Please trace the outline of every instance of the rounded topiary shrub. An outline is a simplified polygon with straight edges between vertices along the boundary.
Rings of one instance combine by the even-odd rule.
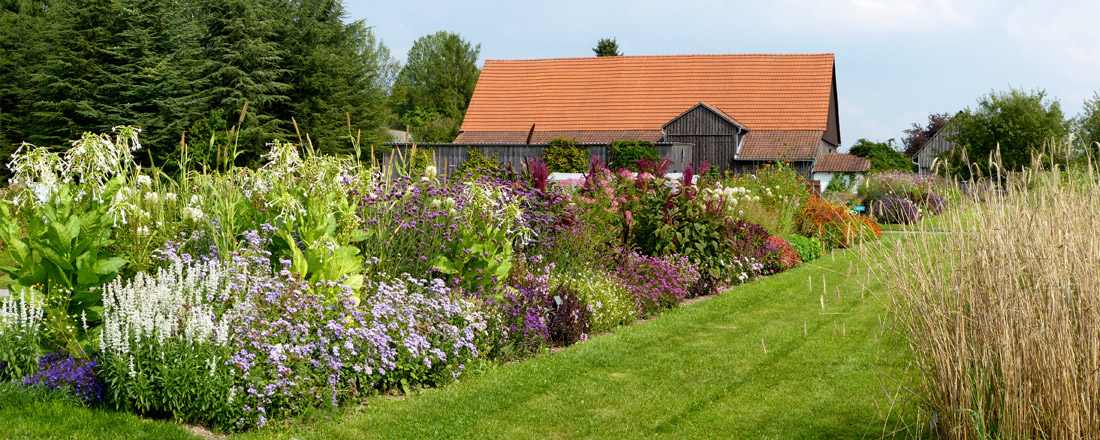
[[[565,173],[582,173],[588,170],[589,164],[587,150],[577,145],[575,141],[567,139],[554,139],[545,150],[543,158],[551,171]]]
[[[916,204],[908,199],[890,195],[874,201],[870,202],[870,211],[876,220],[883,223],[896,224],[908,224],[916,222],[919,218],[919,211]]]
[[[608,152],[608,165],[612,170],[616,170],[624,168],[634,171],[638,171],[638,162],[641,160],[651,161],[655,162],[661,158],[657,149],[652,143],[644,141],[628,140],[621,140],[611,143]]]

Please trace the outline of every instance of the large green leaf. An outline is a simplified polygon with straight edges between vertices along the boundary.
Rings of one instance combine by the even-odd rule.
[[[110,258],[96,260],[93,270],[96,275],[112,275],[117,273],[123,267],[127,264],[127,260],[121,257],[112,257]]]

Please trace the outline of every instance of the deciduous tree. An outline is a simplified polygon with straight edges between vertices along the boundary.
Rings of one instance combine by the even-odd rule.
[[[416,40],[408,54],[406,64],[401,70],[396,80],[392,96],[395,110],[400,116],[404,125],[409,127],[417,140],[429,142],[448,142],[453,139],[472,95],[479,73],[477,62],[481,46],[469,43],[454,33],[441,31]],[[436,126],[438,120],[450,119],[448,130],[418,130],[423,127]],[[424,115],[429,115],[431,121],[423,122]]]

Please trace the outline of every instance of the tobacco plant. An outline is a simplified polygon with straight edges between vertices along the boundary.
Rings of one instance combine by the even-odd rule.
[[[16,215],[15,207],[8,203],[0,204],[0,241],[5,243],[3,261],[11,263],[0,266],[0,270],[9,275],[17,287],[38,289],[44,293],[46,308],[45,326],[53,344],[75,355],[85,355],[81,334],[100,320],[101,304],[98,287],[113,278],[126,263],[124,258],[110,255],[108,251],[112,241],[112,228],[114,220],[108,214],[109,205],[78,197],[69,185],[59,185],[46,203],[31,203],[26,212]],[[110,198],[121,183],[116,179],[105,184],[100,194]]]

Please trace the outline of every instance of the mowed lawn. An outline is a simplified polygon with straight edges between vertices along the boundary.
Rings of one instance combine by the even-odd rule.
[[[906,396],[913,379],[904,342],[890,330],[886,312],[887,294],[871,279],[859,250],[837,252],[791,271],[731,289],[723,294],[688,305],[560,351],[478,372],[444,388],[421,391],[405,397],[373,397],[365,407],[320,412],[304,418],[277,423],[243,437],[260,438],[774,438],[882,438],[916,424],[913,408]],[[50,433],[63,437],[91,437],[108,432],[94,419],[109,416],[124,438],[144,433],[158,438],[174,431],[172,424],[139,422],[136,418],[98,411],[59,408],[60,403],[23,400],[0,388],[0,420],[17,434]],[[52,430],[35,430],[30,424],[50,424],[75,414],[92,419],[85,425],[57,423]],[[871,246],[889,246],[893,239],[888,238]]]

